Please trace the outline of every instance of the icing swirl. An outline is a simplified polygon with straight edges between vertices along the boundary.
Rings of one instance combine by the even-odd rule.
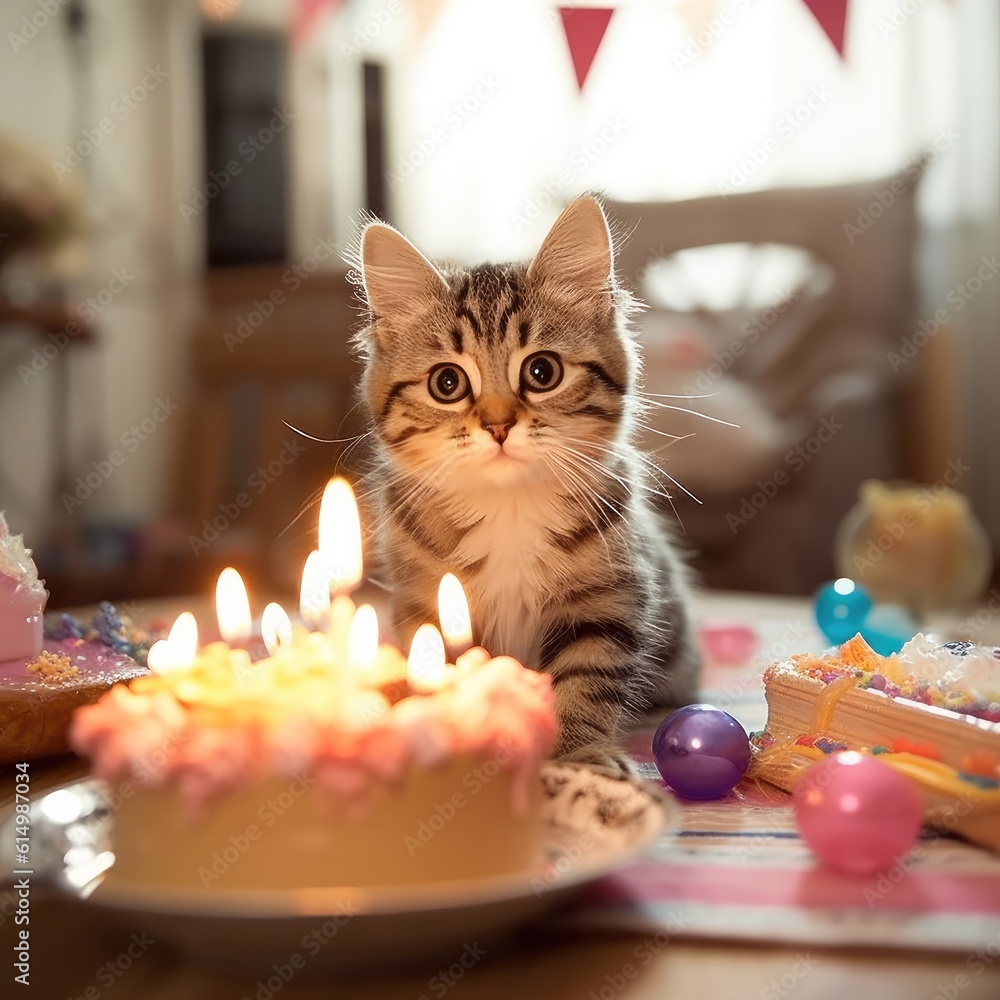
[[[412,694],[405,684],[405,661],[391,647],[380,648],[377,672],[363,680],[351,675],[322,634],[312,633],[254,664],[240,651],[216,642],[204,648],[193,666],[116,685],[95,704],[76,711],[69,738],[74,751],[91,758],[95,775],[110,781],[134,776],[153,786],[174,786],[194,813],[228,790],[272,776],[294,777],[308,770],[323,789],[336,798],[361,799],[374,783],[401,780],[409,768],[432,768],[459,754],[495,757],[514,770],[515,809],[527,800],[527,784],[555,740],[554,696],[548,676],[528,669],[509,656],[490,659],[483,651],[464,653],[445,686],[432,694]]]

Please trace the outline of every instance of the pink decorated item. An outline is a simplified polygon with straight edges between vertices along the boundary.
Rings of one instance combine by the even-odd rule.
[[[919,792],[913,783],[876,758],[853,751],[845,751],[818,762],[807,770],[793,791],[793,804],[799,830],[804,840],[820,859],[832,868],[855,876],[872,874],[891,864],[911,849],[922,827],[923,807]]]
[[[700,625],[698,634],[701,651],[707,662],[722,665],[740,665],[748,662],[757,651],[759,641],[756,632],[748,625],[742,623],[722,622],[708,622]]]
[[[36,657],[43,647],[43,614],[48,594],[38,576],[30,551],[24,546],[23,536],[11,534],[3,512],[0,510],[0,662],[23,657]]]

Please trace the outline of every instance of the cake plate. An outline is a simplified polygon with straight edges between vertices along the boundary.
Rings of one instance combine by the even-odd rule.
[[[143,930],[202,964],[264,970],[275,964],[303,970],[358,969],[450,957],[455,960],[488,940],[494,941],[569,900],[586,886],[624,866],[659,839],[677,832],[681,807],[663,789],[652,783],[609,777],[577,765],[550,763],[543,770],[546,823],[546,858],[538,868],[506,876],[411,886],[364,888],[353,887],[255,891],[218,889],[198,890],[105,882],[104,876],[113,865],[113,812],[108,808],[103,783],[92,779],[67,785],[36,800],[31,807],[31,863],[34,889],[46,888],[93,917],[100,917],[127,930]],[[14,839],[12,816],[0,837],[0,851],[8,854]],[[3,857],[3,871],[13,871],[13,857]]]

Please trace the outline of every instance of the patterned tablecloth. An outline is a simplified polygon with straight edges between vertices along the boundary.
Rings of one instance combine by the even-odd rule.
[[[908,854],[882,873],[868,877],[846,877],[819,864],[797,833],[787,794],[772,788],[745,782],[723,799],[711,802],[684,802],[680,833],[664,837],[649,855],[594,890],[585,907],[571,918],[574,922],[736,940],[754,940],[794,944],[953,950],[968,954],[971,972],[1000,956],[1000,857],[960,841],[927,832]],[[760,652],[750,662],[736,666],[706,665],[702,681],[702,700],[732,713],[749,730],[763,728],[767,716],[760,676],[763,664],[792,652],[822,649],[823,641],[813,625],[805,601],[767,602],[748,598],[740,620],[753,624],[761,637]],[[650,779],[660,781],[649,750],[653,726],[635,734],[629,747]],[[702,604],[702,621],[713,620],[716,606],[731,614],[741,606],[721,597]]]
[[[900,868],[873,879],[849,879],[819,868],[795,832],[784,794],[750,786],[714,803],[684,803],[679,834],[664,837],[646,857],[596,886],[578,904],[520,931],[513,947],[493,949],[447,993],[454,998],[544,1000],[661,1000],[665,997],[723,1000],[795,996],[795,1000],[957,1000],[996,1000],[1000,986],[1000,859],[956,841],[924,840]],[[143,927],[113,929],[80,917],[79,909],[40,895],[32,903],[32,983],[16,993],[51,1000],[112,996],[117,1000],[252,1000],[280,994],[281,1000],[407,1000],[444,995],[446,981],[437,964],[408,970],[389,965],[381,975],[331,979],[308,969],[287,983],[271,970],[240,973],[192,964],[162,942],[137,956],[136,936]],[[707,667],[703,680],[703,698],[735,714],[749,730],[762,727],[765,717],[760,681],[761,662],[820,645],[805,600],[727,595],[701,597],[697,608],[703,621],[725,617],[754,625],[762,638],[760,657],[738,667]],[[83,763],[64,758],[33,765],[33,794],[76,779],[86,771]],[[0,893],[0,940],[9,948],[15,897]],[[636,736],[631,746],[652,778],[656,771],[649,762],[649,730]],[[0,771],[0,818],[12,803],[13,779]],[[13,995],[13,967],[7,959],[0,996]],[[150,608],[169,620],[174,609]]]

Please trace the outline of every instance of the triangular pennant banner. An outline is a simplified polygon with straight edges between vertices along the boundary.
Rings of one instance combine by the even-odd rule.
[[[844,58],[844,53],[848,0],[803,0],[834,46],[840,57]]]
[[[313,30],[325,8],[340,6],[342,0],[297,0],[293,14],[292,36],[295,43],[300,45]]]
[[[578,84],[578,89],[582,90],[613,13],[614,8],[560,7],[559,10]]]

